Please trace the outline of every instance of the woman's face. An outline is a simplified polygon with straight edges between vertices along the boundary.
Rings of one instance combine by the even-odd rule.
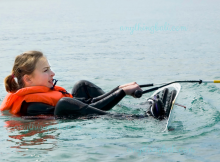
[[[30,77],[28,82],[24,82],[27,83],[24,85],[29,86],[45,86],[49,88],[51,88],[53,85],[53,77],[55,74],[50,68],[50,66],[46,58],[44,57],[43,57],[39,59],[36,65],[36,67],[34,71]]]

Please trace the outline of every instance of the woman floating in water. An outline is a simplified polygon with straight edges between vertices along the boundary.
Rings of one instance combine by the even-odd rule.
[[[71,93],[68,93],[65,89],[61,87],[56,85],[57,80],[52,78],[56,75],[50,68],[50,66],[46,58],[42,52],[36,51],[28,51],[16,57],[12,71],[12,74],[11,74],[5,78],[5,88],[8,93],[5,98],[0,107],[0,111],[9,110],[13,114],[17,114],[25,116],[50,115],[54,115],[56,117],[73,117],[75,118],[92,114],[102,115],[110,114],[106,112],[114,107],[124,96],[129,95],[133,95],[136,90],[140,90],[142,91],[138,84],[134,82],[118,86],[111,91],[106,94],[101,88],[90,82],[85,80],[82,80],[76,83],[73,88]]]

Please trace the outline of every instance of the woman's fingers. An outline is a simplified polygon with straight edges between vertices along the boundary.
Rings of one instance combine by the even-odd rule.
[[[136,82],[133,82],[129,83],[119,86],[119,88],[123,88],[129,86],[137,84]]]
[[[132,96],[135,98],[137,98],[134,94],[136,90],[141,91],[142,93],[143,90],[138,86],[140,85],[138,85],[131,95]]]
[[[142,91],[142,90],[139,86],[138,84],[135,84],[121,88],[125,91],[126,95],[133,95],[136,90],[138,90]]]
[[[135,82],[130,82],[132,83],[129,83],[119,86],[119,88],[123,89],[126,94],[126,95],[130,95],[134,97],[135,98],[137,97],[134,96],[134,92],[137,90],[142,91],[142,90],[139,85]]]

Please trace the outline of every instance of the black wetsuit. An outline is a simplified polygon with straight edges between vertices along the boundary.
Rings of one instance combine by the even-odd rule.
[[[107,93],[104,92],[101,88],[90,82],[85,80],[80,80],[82,81],[77,82],[74,86],[71,93],[74,97],[75,98],[65,97],[60,99],[55,107],[54,107],[50,105],[38,102],[34,102],[30,103],[23,102],[21,108],[21,112],[22,114],[27,116],[46,115],[54,115],[58,117],[67,116],[77,117],[84,116],[92,114],[103,115],[110,114],[105,111],[107,111],[111,109],[126,95],[124,91],[125,90],[119,89],[119,86],[115,88],[111,91]]]

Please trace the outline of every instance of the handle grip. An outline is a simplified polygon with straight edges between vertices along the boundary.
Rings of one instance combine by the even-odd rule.
[[[134,93],[134,95],[137,99],[138,98],[142,97],[142,91],[138,90],[137,89]]]

